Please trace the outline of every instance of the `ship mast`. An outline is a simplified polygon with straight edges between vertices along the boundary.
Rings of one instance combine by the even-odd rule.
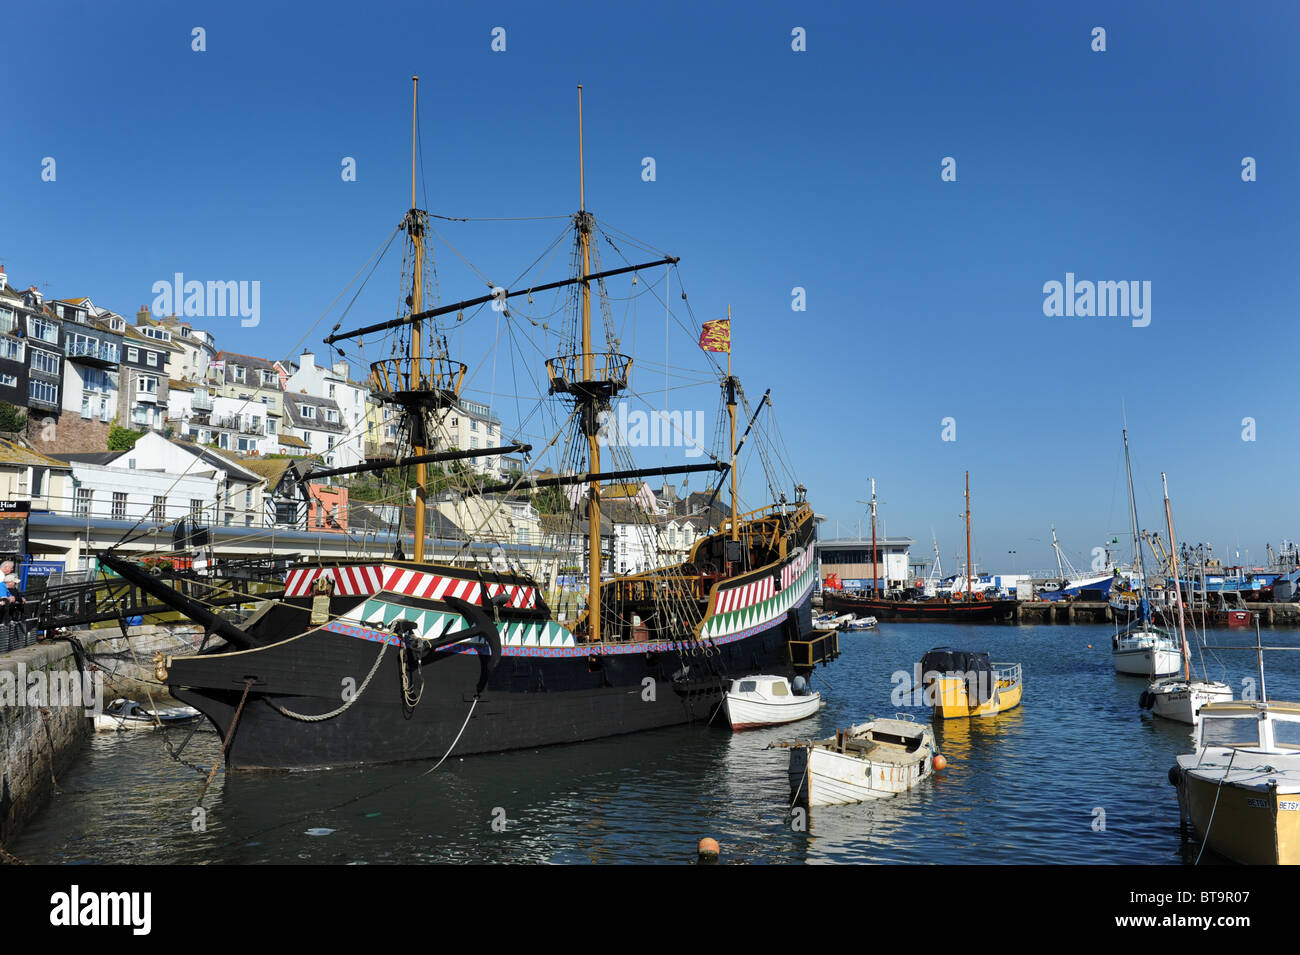
[[[410,309],[417,314],[423,310],[422,294],[423,274],[423,231],[419,217],[416,213],[416,171],[418,75],[413,78],[413,94],[410,211],[407,218],[407,229],[413,244],[413,261],[414,267]],[[424,562],[425,552],[427,464],[422,460],[416,464],[416,488],[413,559],[417,562]],[[407,391],[418,391],[422,383],[421,359],[422,321],[412,323],[410,350],[411,366],[408,374]],[[411,431],[413,441],[412,456],[419,457],[426,452],[424,427],[422,423]]]
[[[738,515],[737,511],[738,481],[736,432],[736,381],[732,374],[731,359],[731,346],[729,341],[727,355],[727,402],[730,424],[731,511],[730,528],[732,541],[739,541]],[[731,323],[731,306],[729,302],[727,324],[729,338]]]
[[[967,570],[967,588],[966,599],[969,601],[973,599],[970,526],[970,505],[969,482],[969,472],[968,469],[965,473],[965,492],[966,510],[965,514],[966,532]]]
[[[582,311],[582,354],[581,361],[583,382],[590,382],[594,377],[594,359],[591,336],[590,243],[592,227],[591,217],[585,208],[585,180],[582,103],[582,85],[578,84],[579,128],[579,180],[580,202],[577,225],[582,257],[581,307]],[[589,636],[593,643],[601,640],[601,558],[599,480],[594,480],[589,484],[588,507],[589,532],[588,543],[589,592],[588,604]],[[594,426],[595,404],[589,402],[585,421],[588,441],[589,473],[596,474],[600,472],[600,454],[598,431]]]

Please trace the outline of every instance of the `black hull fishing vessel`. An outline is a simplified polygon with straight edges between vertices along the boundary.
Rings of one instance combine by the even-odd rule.
[[[592,345],[592,297],[616,274],[649,284],[650,270],[675,265],[675,257],[593,272],[595,219],[585,208],[580,161],[580,210],[571,219],[575,235],[571,277],[427,309],[429,214],[415,207],[416,130],[413,117],[412,204],[402,224],[412,273],[398,318],[325,338],[328,346],[393,330],[399,357],[370,363],[371,394],[400,413],[401,454],[364,465],[313,471],[311,479],[369,471],[410,480],[392,499],[414,498],[413,559],[403,557],[401,534],[391,557],[301,563],[288,570],[283,595],[263,603],[248,619],[233,623],[117,555],[103,554],[104,565],[222,639],[198,654],[166,658],[159,672],[175,696],[202,712],[223,736],[226,765],[232,769],[328,767],[427,759],[569,743],[710,719],[734,678],[751,672],[802,676],[838,655],[835,634],[813,630],[810,605],[815,582],[815,517],[797,484],[789,501],[768,478],[774,504],[740,514],[737,455],[767,402],[765,394],[737,442],[735,409],[744,392],[730,370],[730,320],[708,323],[700,331],[700,349],[729,354],[725,375],[717,375],[730,422],[728,446],[709,463],[602,471],[601,424],[629,382],[631,359],[619,354],[607,319],[605,349]],[[450,446],[440,425],[459,409],[466,365],[450,360],[438,318],[484,308],[510,321],[508,300],[554,290],[572,293],[571,353],[546,362],[550,403],[564,405],[568,442],[548,442],[568,450],[558,473],[492,482],[462,465],[476,456],[531,452],[529,443],[466,451]],[[508,495],[575,492],[571,538],[585,538],[587,578],[584,609],[567,619],[547,604],[548,574],[511,555],[510,540],[485,517],[455,560],[427,560],[429,464],[453,465],[443,480],[462,479],[457,491],[489,517]],[[656,476],[706,472],[716,480],[705,511],[718,517],[687,553],[648,571],[603,580],[602,487]],[[731,479],[731,511],[712,506],[728,473]],[[615,464],[634,463],[625,447],[608,448]],[[649,545],[656,538],[653,518],[646,516]]]
[[[965,506],[965,519],[967,554],[966,591],[958,597],[950,598],[937,597],[912,599],[883,598],[874,595],[837,593],[833,590],[824,590],[822,598],[823,610],[834,613],[850,613],[856,616],[873,616],[880,620],[903,622],[1000,623],[1013,621],[1018,603],[1013,599],[984,598],[974,594],[972,581],[969,472],[966,473]],[[873,576],[878,580],[876,557],[876,513],[875,486],[873,479],[871,500]]]

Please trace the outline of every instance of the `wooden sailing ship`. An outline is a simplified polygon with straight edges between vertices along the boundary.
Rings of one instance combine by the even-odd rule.
[[[607,331],[604,349],[593,339],[592,300],[608,278],[676,265],[672,256],[610,270],[592,269],[595,217],[586,210],[579,87],[579,210],[573,217],[576,275],[441,306],[426,307],[429,214],[416,207],[416,121],[413,114],[411,204],[402,225],[413,274],[402,314],[391,320],[329,335],[327,345],[383,334],[409,335],[404,354],[370,364],[372,393],[400,413],[403,452],[391,460],[313,472],[314,478],[366,471],[414,475],[413,553],[407,559],[399,542],[391,556],[297,564],[288,571],[282,598],[265,602],[250,619],[234,624],[111,553],[102,558],[107,566],[223,639],[220,646],[166,659],[162,674],[174,696],[200,710],[222,734],[229,768],[325,767],[463,755],[572,742],[709,719],[736,675],[757,672],[793,678],[837,656],[836,635],[813,630],[810,603],[815,581],[814,516],[799,487],[758,510],[739,512],[736,425],[738,381],[728,370],[720,385],[730,420],[728,449],[713,462],[675,467],[603,469],[599,423],[630,384],[631,358],[618,353]],[[491,503],[522,489],[585,487],[586,607],[576,619],[564,620],[548,603],[546,581],[503,555],[496,538],[467,541],[456,560],[429,561],[427,551],[429,465],[458,464],[480,455],[531,451],[524,442],[490,449],[437,450],[436,422],[460,406],[467,367],[449,356],[441,318],[554,289],[575,292],[575,351],[546,361],[549,398],[564,403],[581,467],[538,480],[466,481],[463,493]],[[605,579],[601,548],[602,488],[612,482],[705,471],[731,479],[731,512],[693,545],[688,557],[644,572]]]

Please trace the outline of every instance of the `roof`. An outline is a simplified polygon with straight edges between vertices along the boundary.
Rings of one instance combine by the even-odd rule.
[[[198,383],[173,379],[169,379],[169,387],[171,390],[192,391],[198,387]]]
[[[296,468],[300,477],[311,470],[315,463],[309,459],[293,457],[283,457],[281,458],[256,458],[248,459],[242,462],[244,467],[267,480],[268,486],[273,488],[279,485],[290,468]]]
[[[58,460],[72,464],[76,463],[83,464],[109,465],[125,452],[119,451],[64,453],[54,455]]]
[[[302,439],[290,434],[280,434],[277,438],[279,444],[285,446],[296,447],[310,450],[310,445]]]
[[[39,466],[65,469],[69,466],[64,462],[28,449],[16,442],[6,439],[0,439],[0,464],[14,464],[26,466]]]
[[[183,440],[178,438],[165,438],[169,443],[189,452],[207,462],[215,465],[229,472],[232,467],[244,473],[235,475],[248,481],[255,481],[261,476],[247,465],[251,462],[240,459],[228,457],[216,449],[208,448],[190,441]]]

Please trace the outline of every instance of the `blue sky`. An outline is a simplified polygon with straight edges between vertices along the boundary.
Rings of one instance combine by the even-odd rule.
[[[49,52],[10,69],[2,102],[8,135],[0,152],[0,256],[14,285],[40,284],[50,297],[85,295],[128,316],[169,276],[261,281],[262,324],[213,319],[220,347],[278,358],[321,345],[317,319],[398,222],[408,202],[410,74],[419,73],[427,209],[468,217],[567,215],[576,208],[575,83],[585,84],[588,207],[607,222],[677,256],[699,319],[735,312],[735,366],[753,397],[769,386],[794,465],[831,532],[855,533],[868,477],[876,477],[888,532],[913,536],[926,554],[933,526],[947,562],[960,545],[963,470],[972,471],[977,558],[987,566],[1049,566],[1049,523],[1076,560],[1127,527],[1120,430],[1126,408],[1143,526],[1159,527],[1159,471],[1169,472],[1180,537],[1255,558],[1296,530],[1295,304],[1298,298],[1296,43],[1300,9],[1290,4],[1033,3],[896,5],[683,4],[317,4],[309,14],[276,4],[46,4],[10,9],[4,24],[10,47]],[[1136,329],[1124,318],[1044,316],[1043,283],[1077,279],[1151,281],[1151,325]],[[445,235],[487,274],[515,276],[563,225],[541,223],[446,225]],[[350,317],[364,323],[396,313],[396,262],[376,276]],[[437,249],[444,301],[483,292],[443,246]],[[635,331],[663,351],[663,309]],[[715,393],[684,389],[682,401],[713,414]],[[679,336],[671,361],[701,367]],[[341,157],[356,157],[357,182],[340,180]],[[807,289],[807,312],[791,311],[792,287]],[[940,161],[956,158],[957,182],[940,181]],[[750,471],[745,496],[755,506],[765,493]],[[792,28],[807,29],[807,52],[791,51]],[[657,181],[641,181],[642,157],[656,158]],[[57,181],[40,181],[45,156],[57,159]],[[1244,156],[1256,158],[1257,182],[1241,181]],[[1093,27],[1106,28],[1106,52],[1090,50]],[[206,29],[206,52],[191,51],[192,27]],[[489,49],[495,26],[506,28],[506,52]],[[957,441],[941,441],[943,418],[956,418]],[[1256,440],[1242,441],[1244,417],[1256,420]]]

